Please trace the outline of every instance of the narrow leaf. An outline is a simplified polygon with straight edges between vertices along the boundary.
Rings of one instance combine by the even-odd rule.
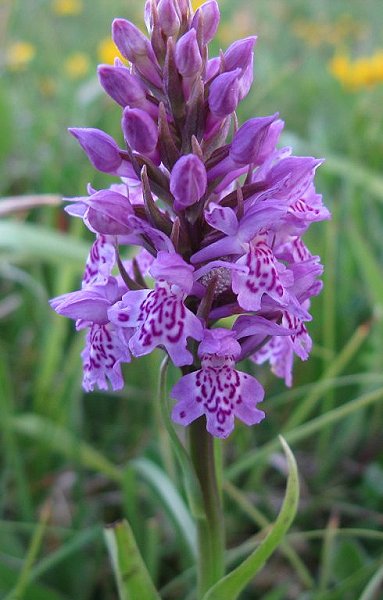
[[[140,554],[132,531],[127,521],[123,520],[105,528],[104,532],[110,558],[117,582],[119,596],[120,600],[134,600],[138,598],[141,600],[160,600],[160,597],[154,586],[146,567]]]
[[[179,494],[176,488],[165,472],[149,459],[143,458],[132,460],[131,464],[137,471],[148,483],[159,497],[164,508],[173,521],[181,535],[185,541],[190,552],[193,557],[197,557],[197,542],[196,527],[182,498]]]
[[[0,222],[0,250],[7,250],[26,258],[29,262],[32,260],[38,259],[51,264],[65,264],[70,261],[71,265],[78,267],[83,270],[85,260],[89,252],[89,244],[83,241],[77,239],[70,235],[61,233],[39,225],[29,223],[17,222],[5,219]]]
[[[383,270],[373,253],[367,241],[360,233],[355,226],[350,227],[349,242],[350,248],[354,256],[359,268],[361,277],[365,280],[367,290],[369,294],[371,294],[373,302],[377,305],[383,306]]]
[[[297,467],[295,459],[289,447],[284,439],[279,435],[280,441],[286,456],[288,464],[289,472],[285,497],[279,514],[274,524],[265,538],[256,550],[235,569],[223,578],[210,589],[205,595],[203,600],[236,600],[240,593],[262,568],[270,556],[281,543],[291,524],[295,516],[298,504],[299,494],[299,481]]]
[[[382,564],[378,570],[372,578],[360,596],[360,600],[377,600],[379,596],[377,595],[380,590],[381,592],[381,587],[383,580],[383,566]]]
[[[383,389],[381,386],[379,389],[363,394],[355,399],[309,421],[285,433],[285,436],[289,443],[294,443],[313,435],[329,424],[334,424],[348,416],[366,407],[379,401],[383,398]],[[242,473],[253,466],[255,462],[262,463],[277,446],[277,440],[275,439],[258,449],[256,453],[250,452],[245,454],[226,471],[226,476],[230,479],[237,477]]]

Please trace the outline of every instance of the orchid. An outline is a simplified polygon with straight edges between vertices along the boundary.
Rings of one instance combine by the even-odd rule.
[[[308,157],[292,157],[290,148],[276,148],[284,124],[276,115],[249,119],[229,138],[236,107],[251,87],[255,36],[234,42],[218,59],[208,58],[208,44],[219,23],[219,6],[212,0],[193,13],[187,2],[149,0],[145,10],[150,40],[130,22],[119,18],[112,23],[113,38],[121,54],[131,62],[130,69],[116,59],[115,65],[99,67],[100,80],[107,93],[122,107],[123,147],[106,133],[96,129],[70,129],[96,168],[121,178],[120,183],[99,191],[89,188],[89,196],[78,198],[66,209],[70,214],[81,217],[97,238],[88,261],[82,292],[52,302],[53,309],[72,318],[84,318],[94,325],[94,308],[103,285],[107,291],[113,269],[120,268],[118,297],[108,301],[107,319],[122,341],[116,348],[121,363],[131,354],[138,357],[162,346],[176,366],[193,365],[197,373],[207,338],[216,331],[220,316],[249,314],[268,319],[292,330],[290,336],[271,334],[253,356],[256,364],[268,360],[274,373],[291,385],[294,352],[305,361],[311,346],[304,322],[311,318],[307,310],[309,297],[321,291],[317,276],[322,271],[316,258],[313,278],[313,260],[301,237],[312,223],[330,217],[314,187],[315,171],[321,161]],[[135,248],[152,258],[142,272],[136,259],[134,270],[122,257]],[[234,364],[250,334],[236,341],[236,323],[229,332],[238,348],[230,360]],[[184,384],[184,412],[192,409],[192,389]],[[214,436],[225,437],[231,428],[207,427]],[[107,370],[108,358],[101,356],[98,368]],[[189,423],[193,413],[182,418],[178,422]],[[111,380],[113,389],[122,385]],[[86,368],[84,383],[90,378]],[[154,290],[147,278],[154,280]],[[298,344],[303,335],[305,344]]]

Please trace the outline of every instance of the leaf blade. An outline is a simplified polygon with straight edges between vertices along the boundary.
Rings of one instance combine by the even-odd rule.
[[[114,573],[116,578],[120,600],[133,600],[136,598],[143,600],[160,600],[160,596],[156,590],[148,572],[145,564],[140,554],[132,531],[127,521],[123,520],[105,528],[104,533],[105,539]]]
[[[266,561],[278,546],[284,537],[290,526],[295,516],[298,507],[299,491],[299,482],[297,466],[295,459],[286,441],[280,435],[279,438],[288,461],[289,473],[285,496],[280,512],[272,528],[256,550],[248,557],[235,569],[214,585],[205,595],[203,600],[236,600],[243,589],[264,565]]]

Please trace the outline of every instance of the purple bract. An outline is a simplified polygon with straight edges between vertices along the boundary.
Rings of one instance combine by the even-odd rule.
[[[233,430],[235,417],[247,425],[259,423],[265,415],[256,405],[263,400],[264,390],[255,377],[236,369],[236,362],[250,357],[256,365],[268,361],[273,372],[291,386],[294,355],[306,361],[312,344],[308,331],[310,298],[321,291],[319,257],[312,256],[301,238],[313,222],[331,218],[314,186],[315,172],[321,161],[311,157],[292,157],[290,148],[276,147],[284,124],[277,114],[252,118],[237,129],[235,110],[252,86],[255,36],[236,41],[218,57],[209,58],[209,45],[219,25],[219,9],[216,0],[209,0],[194,13],[188,0],[146,0],[145,11],[148,38],[131,22],[118,18],[112,23],[113,38],[127,64],[116,58],[114,66],[100,65],[98,72],[101,85],[121,109],[122,132],[119,143],[100,129],[70,129],[96,169],[117,178],[110,188],[97,191],[89,187],[87,196],[75,198],[66,210],[70,214],[81,218],[96,237],[87,261],[81,289],[51,300],[53,310],[76,321],[76,329],[87,329],[86,346],[83,352],[84,389],[121,389],[124,384],[121,364],[161,346],[183,374],[170,393],[176,401],[172,414],[174,421],[184,426],[205,415],[209,433],[225,439]],[[232,317],[232,329],[222,328],[220,318]]]

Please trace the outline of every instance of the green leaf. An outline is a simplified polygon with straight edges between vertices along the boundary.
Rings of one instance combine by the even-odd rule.
[[[340,156],[326,154],[326,161],[323,167],[325,171],[334,173],[334,174],[342,177],[349,181],[351,181],[355,184],[362,186],[369,194],[373,195],[380,200],[383,200],[383,178],[378,174],[360,164]]]
[[[383,308],[383,270],[374,255],[368,243],[365,239],[354,226],[350,226],[349,242],[350,248],[354,255],[355,260],[357,261],[361,277],[363,277],[367,285],[367,291],[371,294],[373,303]]]
[[[135,600],[138,598],[141,600],[160,600],[160,597],[153,584],[139,551],[132,531],[127,521],[123,520],[104,529],[105,538],[113,568],[117,582],[119,595],[120,600]]]
[[[342,405],[291,430],[286,432],[285,436],[289,443],[294,443],[307,438],[311,436],[329,424],[334,424],[348,416],[355,413],[360,410],[379,401],[383,398],[383,387],[364,394]],[[265,460],[277,447],[277,441],[276,438],[258,449],[256,453],[252,451],[245,454],[226,471],[226,475],[229,479],[233,479],[248,469],[252,467],[255,462],[260,463]]]
[[[147,458],[140,458],[131,461],[131,464],[149,484],[158,496],[167,513],[173,521],[181,535],[185,541],[190,552],[193,557],[197,557],[197,538],[196,527],[184,502],[174,485],[163,470]]]
[[[5,250],[28,261],[34,260],[38,259],[51,264],[64,264],[68,261],[73,265],[82,270],[87,256],[89,252],[89,244],[74,237],[68,234],[63,234],[45,227],[34,224],[15,221],[5,219],[0,221],[0,251]]]
[[[374,600],[378,598],[377,594],[381,589],[381,585],[383,581],[383,564],[371,579],[366,587],[360,596],[360,600]]]
[[[13,417],[10,422],[11,427],[17,432],[41,443],[58,452],[63,456],[71,460],[76,460],[84,467],[103,474],[112,480],[121,483],[123,479],[122,472],[105,457],[101,453],[85,442],[81,442],[68,430],[55,424],[51,420],[32,414],[25,413],[22,415]]]
[[[16,584],[12,590],[6,597],[4,600],[22,600],[26,595],[29,585],[30,574],[39,552],[43,541],[43,538],[48,521],[51,515],[51,509],[49,504],[46,504],[42,509],[39,523],[36,525],[29,547],[17,580]]]
[[[274,551],[280,544],[288,530],[295,516],[298,504],[299,494],[299,481],[297,467],[295,459],[289,447],[283,438],[279,436],[280,441],[284,450],[287,459],[289,472],[285,497],[279,514],[274,524],[265,538],[256,550],[235,569],[214,585],[205,595],[203,600],[236,600],[243,589],[255,576],[262,568],[268,559]]]

